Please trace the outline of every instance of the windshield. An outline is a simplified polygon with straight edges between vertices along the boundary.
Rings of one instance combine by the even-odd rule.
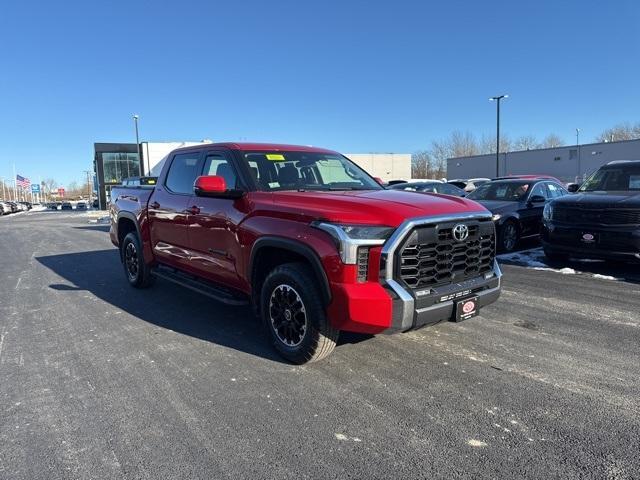
[[[467,198],[475,200],[487,200],[510,201],[521,201],[525,198],[530,187],[530,182],[515,182],[511,181],[507,182],[492,181],[482,185],[468,195]]]
[[[383,189],[375,180],[353,162],[338,154],[309,152],[299,152],[266,151],[262,152],[244,152],[244,158],[259,189],[264,191],[305,190],[340,191],[355,190],[378,190]]]
[[[600,169],[585,181],[578,191],[582,192],[597,191],[640,191],[640,166],[622,166],[615,168],[608,167]]]

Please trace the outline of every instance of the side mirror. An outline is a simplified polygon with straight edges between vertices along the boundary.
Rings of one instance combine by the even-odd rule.
[[[194,184],[194,192],[196,196],[222,198],[239,198],[243,196],[244,192],[240,190],[228,189],[224,177],[215,175],[211,175],[209,176],[198,176]]]
[[[573,193],[577,192],[580,187],[580,184],[576,183],[572,183],[567,186],[567,188],[568,192]]]
[[[541,195],[534,195],[529,199],[529,203],[532,204],[543,203],[547,200]]]

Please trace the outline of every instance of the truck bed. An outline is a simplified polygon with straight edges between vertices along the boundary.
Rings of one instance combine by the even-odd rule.
[[[116,220],[120,212],[127,212],[134,215],[138,221],[141,221],[143,216],[145,216],[148,202],[154,190],[155,186],[117,186],[112,188],[111,193],[110,214],[112,219]]]

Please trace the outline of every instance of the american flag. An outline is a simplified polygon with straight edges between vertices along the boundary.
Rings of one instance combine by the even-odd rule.
[[[23,177],[19,175],[16,175],[16,182],[17,186],[22,187],[20,188],[26,189],[30,187],[31,183],[31,181],[27,178]]]

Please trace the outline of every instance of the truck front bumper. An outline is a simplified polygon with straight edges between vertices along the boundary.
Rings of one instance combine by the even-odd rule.
[[[428,294],[420,294],[423,292],[412,292],[393,280],[388,281],[386,286],[392,298],[392,324],[384,333],[392,333],[414,329],[447,320],[454,320],[457,302],[473,297],[477,297],[477,307],[482,308],[496,301],[500,295],[502,273],[497,262],[494,261],[493,271],[487,276],[481,276],[456,283],[430,289]]]

